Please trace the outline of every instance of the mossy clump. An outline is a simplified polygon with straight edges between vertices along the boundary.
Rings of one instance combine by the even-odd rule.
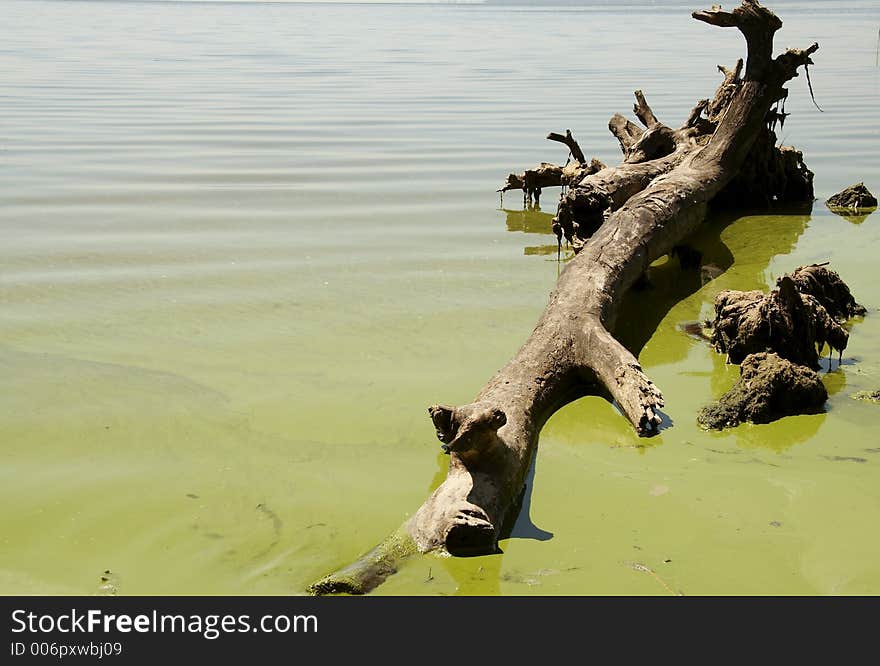
[[[405,559],[418,552],[416,545],[404,526],[355,562],[344,568],[328,575],[307,587],[306,591],[310,594],[317,596],[336,594],[361,595],[368,593],[397,571],[399,564]]]
[[[705,428],[718,430],[735,426],[746,421],[758,424],[771,422],[786,416],[819,411],[827,399],[827,392],[818,374],[813,370],[802,365],[798,365],[775,354],[762,352],[748,355],[741,364],[741,376],[735,385],[715,403],[703,408],[698,415],[698,422]]]

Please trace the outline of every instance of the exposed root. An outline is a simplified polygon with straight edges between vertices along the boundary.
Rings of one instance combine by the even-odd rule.
[[[777,279],[777,288],[767,295],[759,291],[722,291],[715,298],[716,315],[713,327],[712,341],[718,351],[726,354],[730,363],[740,364],[750,353],[773,352],[797,364],[818,368],[819,352],[827,342],[834,350],[842,351],[846,348],[849,334],[829,313],[819,300],[809,293],[800,293],[793,277],[787,275]],[[803,271],[796,274],[801,283],[818,290],[817,283],[824,274],[802,267]],[[830,270],[825,272],[839,280],[838,276]]]
[[[827,268],[827,263],[798,266],[790,275],[798,291],[803,294],[811,295],[823,306],[830,316],[839,321],[844,321],[854,316],[862,316],[866,314],[866,309],[855,301],[848,286],[836,272]]]
[[[761,208],[810,202],[814,199],[813,172],[806,166],[801,152],[789,146],[777,146],[775,132],[767,127],[758,137],[738,174],[712,202],[713,207],[732,209]],[[775,116],[770,116],[771,123]]]

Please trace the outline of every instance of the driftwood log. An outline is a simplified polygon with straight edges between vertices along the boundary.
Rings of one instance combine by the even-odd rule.
[[[643,371],[636,357],[613,336],[620,302],[650,264],[687,238],[702,223],[709,203],[751,168],[747,158],[759,139],[764,147],[787,94],[784,84],[810,61],[819,44],[773,56],[773,36],[783,23],[755,0],[745,0],[730,12],[717,7],[692,13],[693,18],[713,26],[737,28],[745,37],[748,58],[730,70],[720,68],[725,78],[712,100],[699,101],[680,128],[674,130],[658,121],[641,92],[637,92],[635,111],[645,130],[615,115],[608,125],[624,151],[622,164],[586,175],[562,198],[553,227],[560,239],[564,236],[578,253],[565,267],[535,329],[511,361],[490,379],[471,404],[460,406],[434,405],[428,411],[450,460],[447,477],[401,529],[355,563],[311,585],[311,593],[366,593],[395,571],[398,560],[414,552],[445,551],[453,555],[496,553],[499,531],[521,492],[543,423],[560,407],[587,392],[608,395],[641,436],[655,434],[662,422],[663,395]],[[807,181],[812,197],[812,176],[796,158],[798,169],[792,176]]]

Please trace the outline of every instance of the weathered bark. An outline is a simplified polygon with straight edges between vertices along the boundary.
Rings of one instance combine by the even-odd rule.
[[[565,187],[581,181],[584,177],[597,172],[605,168],[604,164],[595,158],[587,162],[575,140],[571,138],[571,132],[566,129],[566,136],[552,132],[547,135],[548,139],[571,145],[584,161],[575,160],[567,162],[563,167],[551,162],[544,162],[531,169],[527,169],[521,173],[509,173],[504,183],[497,191],[501,193],[501,201],[504,202],[504,193],[513,190],[523,190],[523,206],[532,202],[536,205],[540,205],[542,192],[545,187]]]
[[[508,175],[504,185],[498,191],[502,197],[502,205],[504,192],[512,190],[523,190],[523,206],[534,201],[539,205],[542,191],[545,187],[561,186],[565,180],[574,176],[574,174],[564,174],[564,167],[551,163],[542,163],[535,168],[526,170],[520,174],[512,173]]]
[[[502,202],[504,192],[515,190],[523,190],[523,204],[533,203],[540,205],[540,197],[544,187],[565,187],[578,182],[586,176],[606,168],[602,162],[595,158],[588,162],[577,141],[573,138],[571,131],[567,129],[565,135],[553,132],[549,133],[546,138],[566,145],[569,149],[569,159],[564,166],[544,162],[532,169],[527,169],[522,173],[509,173],[503,186],[497,190],[502,196]]]
[[[450,460],[447,478],[403,527],[419,552],[446,550],[452,554],[481,554],[495,551],[501,525],[521,489],[543,424],[556,409],[585,392],[605,392],[641,435],[654,434],[662,422],[663,398],[631,352],[613,336],[620,300],[654,260],[667,253],[699,227],[709,202],[735,177],[765,123],[771,107],[785,95],[783,84],[797,74],[797,68],[808,63],[818,44],[772,58],[772,37],[782,24],[775,15],[753,0],[746,0],[730,13],[715,9],[694,13],[692,17],[715,26],[736,27],[745,35],[748,53],[745,78],[732,77],[725,94],[730,99],[711,113],[712,103],[700,104],[701,112],[691,112],[684,126],[675,131],[659,123],[642,95],[637,93],[637,112],[647,129],[624,150],[624,164],[586,176],[560,205],[556,232],[581,245],[579,253],[566,266],[535,329],[511,361],[493,377],[470,404],[459,407],[436,405],[428,410]],[[366,592],[389,568],[385,559],[377,575],[356,577],[370,582],[354,590],[350,585],[336,586],[337,576],[332,574],[312,588],[313,592]],[[578,216],[565,211],[568,199],[582,202],[599,222],[588,240],[579,232]],[[345,580],[351,580],[351,568],[371,570],[375,555],[349,567]]]
[[[615,113],[610,120],[608,126],[613,135],[618,139],[622,153],[626,155],[645,132],[634,123],[618,113]]]

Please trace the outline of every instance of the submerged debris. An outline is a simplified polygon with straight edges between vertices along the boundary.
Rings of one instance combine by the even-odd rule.
[[[700,322],[696,321],[688,321],[680,324],[680,329],[687,334],[692,337],[706,341],[711,341],[712,325],[711,321]]]
[[[118,587],[119,583],[117,575],[109,569],[105,569],[100,576],[100,584],[98,588],[97,594],[101,596],[116,596],[118,593]]]
[[[880,389],[872,391],[863,391],[857,392],[851,395],[853,399],[859,400],[867,402],[872,402],[876,404],[880,404]]]
[[[637,571],[649,574],[669,593],[674,596],[684,596],[684,593],[680,591],[676,591],[653,569],[639,562],[628,561],[624,563],[634,570]],[[671,563],[671,559],[664,559],[664,563]]]
[[[700,267],[701,285],[704,285],[720,276],[725,270],[716,264],[708,263],[710,264],[705,264]]]
[[[740,378],[731,390],[724,394],[719,401],[703,408],[698,415],[698,421],[704,428],[721,429],[735,426],[746,421],[759,424],[771,422],[786,416],[819,410],[827,399],[827,392],[819,376],[814,370],[791,362],[774,353],[756,353],[748,356],[742,361]]]
[[[878,201],[865,186],[863,182],[851,186],[836,194],[831,197],[826,201],[826,205],[835,212],[844,215],[855,215],[867,208],[874,208],[878,206]]]

